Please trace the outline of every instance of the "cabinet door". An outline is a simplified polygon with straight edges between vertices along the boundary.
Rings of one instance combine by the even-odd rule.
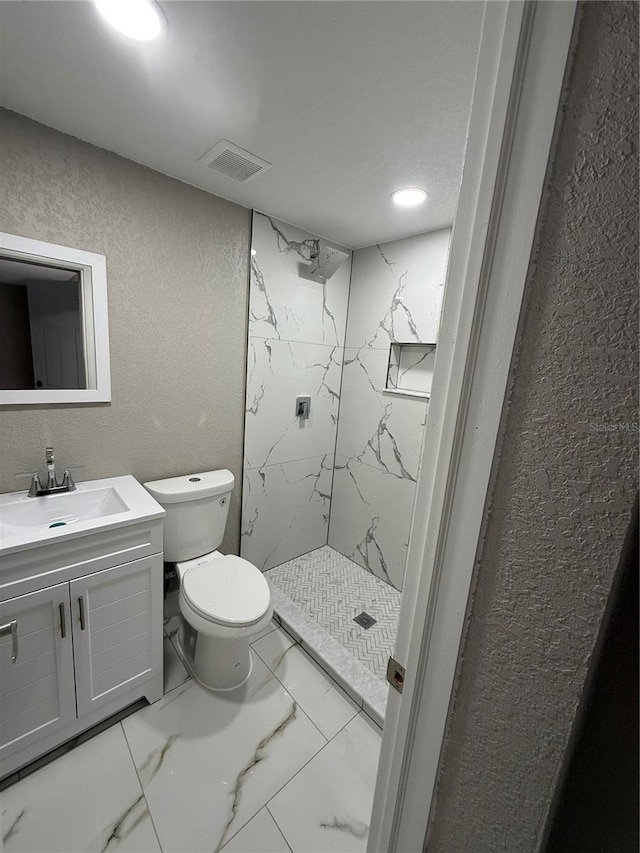
[[[76,710],[68,583],[64,583],[0,603],[0,759],[4,759],[35,741],[48,736],[76,719]]]
[[[160,554],[86,576],[70,582],[71,605],[73,617],[74,653],[76,676],[76,691],[79,717],[113,700],[162,671],[162,602],[163,566]]]

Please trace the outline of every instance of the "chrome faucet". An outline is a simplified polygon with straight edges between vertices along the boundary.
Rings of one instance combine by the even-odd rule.
[[[54,451],[53,447],[46,447],[47,481],[46,489],[49,490],[57,487],[56,477],[55,472]]]
[[[46,486],[43,487],[38,474],[33,475],[28,493],[28,497],[35,497],[64,492],[71,492],[77,488],[68,469],[65,468],[62,479],[59,483],[56,476],[55,468],[54,451],[53,447],[46,447],[46,453],[47,475]]]

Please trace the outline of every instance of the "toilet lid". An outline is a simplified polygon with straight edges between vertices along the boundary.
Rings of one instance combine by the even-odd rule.
[[[182,591],[189,605],[204,618],[215,622],[237,626],[256,622],[264,616],[271,603],[270,588],[264,576],[254,565],[239,557],[229,555],[211,559],[190,568],[185,572],[182,582]]]

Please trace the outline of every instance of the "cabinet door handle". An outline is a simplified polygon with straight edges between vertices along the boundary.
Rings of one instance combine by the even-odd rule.
[[[80,626],[81,630],[85,630],[86,626],[85,615],[85,610],[84,599],[81,595],[78,600],[79,608],[79,612]]]
[[[64,602],[60,602],[59,604],[60,624],[60,628],[61,638],[65,639],[66,635],[66,624],[65,607]]]
[[[13,620],[3,625],[0,626],[0,637],[11,635],[12,649],[12,663],[16,661],[18,654],[18,643],[17,624],[17,620]]]

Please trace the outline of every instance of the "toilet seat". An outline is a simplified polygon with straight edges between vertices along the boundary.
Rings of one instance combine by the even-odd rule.
[[[249,626],[260,621],[271,608],[271,595],[269,586],[263,574],[251,563],[239,557],[229,555],[212,557],[201,561],[186,570],[181,583],[181,592],[190,608],[202,618],[209,622],[228,627],[237,628]]]

